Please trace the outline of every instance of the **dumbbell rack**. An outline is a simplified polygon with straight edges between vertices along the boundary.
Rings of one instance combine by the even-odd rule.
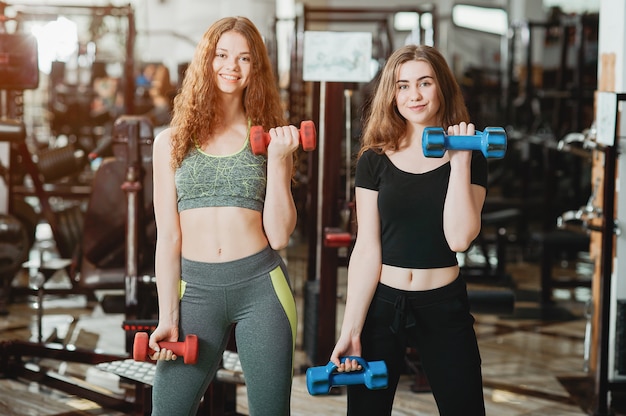
[[[100,363],[96,365],[97,369],[115,374],[121,377],[132,381],[150,386],[153,385],[156,367],[154,362],[146,361],[136,361],[129,358],[126,359]],[[236,384],[245,384],[245,380],[240,363],[238,353],[226,350],[223,354],[222,366],[218,370],[216,376],[216,380]]]

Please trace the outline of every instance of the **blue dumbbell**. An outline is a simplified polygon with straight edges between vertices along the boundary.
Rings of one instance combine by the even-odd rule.
[[[336,372],[337,367],[332,361],[327,364],[328,365],[308,368],[306,372],[306,381],[309,394],[314,395],[328,394],[332,386],[352,385],[363,384],[370,390],[387,388],[388,382],[387,368],[384,361],[373,361],[369,362],[360,357],[349,356],[340,358],[342,363],[347,359],[353,359],[358,361],[363,370],[347,372]]]
[[[447,135],[442,127],[426,127],[423,132],[422,141],[423,152],[426,157],[442,157],[446,150],[480,150],[486,158],[503,158],[505,154],[507,146],[507,139],[505,130],[500,127],[488,127],[483,131],[476,131],[474,136],[452,135]]]

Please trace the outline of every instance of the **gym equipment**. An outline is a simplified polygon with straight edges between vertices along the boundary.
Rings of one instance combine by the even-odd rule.
[[[9,311],[6,307],[10,298],[11,283],[21,265],[28,257],[32,242],[29,231],[18,217],[14,215],[15,205],[11,193],[11,174],[10,167],[12,143],[18,143],[25,138],[25,129],[24,124],[16,120],[6,119],[2,117],[0,121],[0,315],[7,315]]]
[[[269,133],[263,131],[263,126],[252,126],[250,130],[250,143],[254,154],[257,155],[265,154],[270,141],[270,137]],[[315,149],[316,145],[316,130],[313,121],[307,120],[309,121],[302,121],[300,127],[300,141],[304,151],[311,151]]]
[[[124,355],[100,353],[75,346],[68,347],[60,343],[38,343],[12,340],[0,342],[0,374],[2,378],[26,380],[42,384],[78,397],[92,401],[108,409],[114,409],[123,414],[145,414],[137,412],[144,397],[144,392],[137,390],[135,397],[123,396],[112,392],[105,388],[95,388],[91,384],[82,382],[76,377],[60,373],[53,362],[67,362],[71,368],[75,363],[83,365],[91,365],[129,358]]]
[[[245,380],[237,352],[224,350],[222,365],[218,369],[212,384],[205,392],[204,399],[198,414],[205,415],[241,415],[236,412],[236,390],[239,385],[245,385]],[[150,392],[154,382],[156,366],[153,362],[139,362],[132,359],[122,359],[122,360],[102,362],[95,366],[100,370],[115,374],[128,382],[132,382],[139,392]],[[142,402],[149,401],[150,393],[141,397]],[[149,414],[149,413],[132,413],[137,415]]]
[[[470,306],[470,311],[473,313],[491,314],[500,315],[511,315],[514,313],[515,305],[515,294],[512,289],[504,287],[500,288],[494,287],[495,288],[477,289],[468,290],[468,299]]]
[[[340,228],[336,227],[326,227],[324,230],[324,247],[331,247],[335,248],[344,247],[349,247],[355,242],[355,236],[352,232],[344,231]]]
[[[100,370],[110,372],[126,379],[152,386],[154,378],[156,367],[153,363],[138,361],[131,359],[122,360],[100,363],[95,366]]]
[[[196,335],[191,334],[186,336],[185,341],[179,342],[163,342],[159,343],[159,347],[171,350],[178,356],[183,356],[185,364],[194,364],[197,362],[198,350],[198,339]],[[148,354],[154,353],[154,351],[148,347],[149,335],[145,332],[137,332],[135,335],[133,349],[133,359],[137,361],[146,361],[149,359]]]
[[[36,89],[39,84],[37,39],[32,35],[28,34],[8,33],[0,33],[0,53],[3,57],[3,65],[0,65],[0,89],[24,90],[25,89]]]
[[[10,214],[4,214],[0,213],[0,277],[12,278],[20,268],[22,263],[28,258],[30,247],[29,237],[25,226],[17,217]]]
[[[498,127],[488,127],[483,131],[476,131],[474,136],[454,135],[447,135],[442,127],[426,127],[423,132],[422,141],[423,152],[426,157],[442,157],[446,150],[480,150],[485,157],[494,159],[503,158],[505,154],[507,146],[507,139],[505,129]]]
[[[306,372],[306,381],[309,394],[313,395],[328,394],[332,386],[364,384],[370,390],[387,388],[388,384],[388,379],[387,368],[384,361],[374,361],[368,362],[361,357],[351,356],[341,358],[341,363],[348,359],[354,359],[362,366],[362,370],[341,373],[334,371],[338,368],[332,361],[327,364],[328,365],[308,368]]]
[[[31,245],[30,244],[26,228],[20,220],[13,215],[0,213],[0,315],[4,316],[8,314],[7,305],[10,297],[11,283],[17,272],[21,268],[21,263],[27,259]]]
[[[85,152],[81,149],[72,144],[66,146],[54,148],[49,148],[41,151],[33,157],[36,161],[37,167],[45,182],[52,182],[65,177],[77,174],[83,169],[86,164]]]

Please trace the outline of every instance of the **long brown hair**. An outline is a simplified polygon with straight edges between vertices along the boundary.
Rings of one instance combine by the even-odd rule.
[[[396,83],[400,65],[410,61],[422,61],[431,65],[437,88],[438,97],[441,104],[437,115],[438,123],[445,129],[451,125],[457,124],[462,121],[469,121],[469,116],[461,90],[451,70],[442,54],[434,48],[426,45],[405,45],[395,51],[388,59],[379,77],[376,89],[368,111],[364,118],[365,127],[362,137],[362,146],[358,155],[371,148],[379,152],[398,149],[400,139],[406,134],[406,120],[398,111],[395,103]]]
[[[250,50],[252,66],[248,85],[244,92],[243,103],[246,116],[253,125],[262,125],[265,129],[286,124],[279,93],[270,62],[267,50],[260,33],[254,24],[247,18],[238,16],[222,18],[209,27],[198,44],[193,58],[186,70],[181,88],[174,100],[173,114],[171,124],[172,128],[172,162],[174,167],[178,167],[186,155],[195,144],[194,140],[201,144],[221,126],[222,113],[218,103],[216,79],[212,66],[217,44],[222,34],[228,31],[234,31],[242,35],[247,41]]]

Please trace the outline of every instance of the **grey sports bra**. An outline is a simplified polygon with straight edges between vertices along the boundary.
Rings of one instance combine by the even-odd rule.
[[[267,176],[266,175],[266,158],[261,155],[254,155],[251,150],[248,137],[240,150],[232,155],[222,156],[215,156],[203,152],[198,145],[187,155],[175,173],[175,182],[177,193],[179,212],[189,209],[205,207],[222,207],[229,206],[246,208],[262,212],[265,197]]]

